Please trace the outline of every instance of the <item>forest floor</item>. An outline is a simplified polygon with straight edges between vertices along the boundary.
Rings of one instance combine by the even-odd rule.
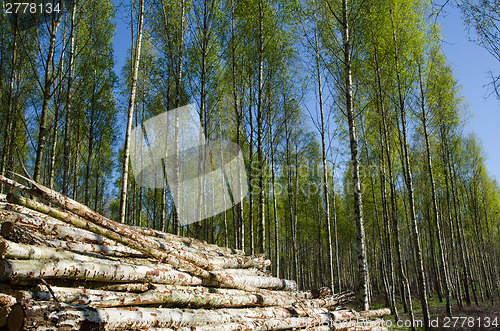
[[[436,297],[429,300],[432,330],[442,330],[451,331],[462,330],[471,331],[475,330],[500,331],[500,300],[479,302],[479,305],[472,304],[459,309],[456,302],[452,302],[452,318],[446,314],[446,308],[445,301],[441,302]],[[387,327],[391,330],[406,330],[410,329],[411,324],[409,315],[403,313],[403,307],[398,305],[398,310],[400,313],[400,321],[398,325],[392,315],[385,318]],[[422,323],[423,319],[422,313],[419,302],[416,299],[413,303],[415,320]],[[417,327],[417,330],[424,330],[420,327]],[[376,303],[374,306],[378,306]]]

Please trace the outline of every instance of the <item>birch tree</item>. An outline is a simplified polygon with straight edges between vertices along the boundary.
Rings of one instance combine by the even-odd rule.
[[[120,197],[120,223],[124,223],[125,221],[127,193],[129,161],[130,155],[130,134],[132,126],[137,85],[138,70],[140,61],[144,13],[144,0],[140,0],[139,4],[139,8],[136,43],[134,49],[134,57],[132,71],[131,90],[128,105],[128,112],[127,123],[124,147],[122,181]]]

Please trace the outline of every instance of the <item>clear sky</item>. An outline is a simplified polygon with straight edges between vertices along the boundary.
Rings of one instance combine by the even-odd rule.
[[[441,13],[437,21],[442,27],[444,52],[454,71],[455,77],[462,86],[462,93],[471,115],[467,119],[468,124],[467,131],[476,133],[484,149],[486,156],[486,166],[491,175],[500,181],[500,102],[493,96],[486,98],[488,91],[485,85],[491,82],[490,71],[500,76],[500,64],[482,47],[470,41],[467,29],[458,10],[451,6],[447,6],[445,11]],[[115,71],[119,76],[125,60],[128,55],[130,44],[130,32],[123,16],[123,7],[118,9],[116,17],[117,29],[115,33],[114,47],[115,53]]]
[[[494,95],[487,97],[489,89],[485,86],[491,82],[490,71],[500,76],[500,65],[487,50],[469,40],[469,34],[459,12],[456,8],[448,6],[445,12],[440,15],[438,22],[442,27],[444,53],[453,69],[456,78],[462,87],[463,100],[468,104],[471,115],[468,119],[468,132],[475,132],[484,148],[486,156],[486,165],[490,174],[500,182],[500,103]]]

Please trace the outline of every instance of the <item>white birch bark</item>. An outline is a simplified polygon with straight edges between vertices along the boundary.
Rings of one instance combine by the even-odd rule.
[[[52,260],[24,260],[2,259],[0,263],[0,280],[18,280],[27,279],[56,278],[70,280],[85,280],[115,282],[143,282],[164,283],[188,285],[201,285],[200,279],[183,272],[178,271],[174,269],[158,268],[125,264],[97,264],[93,262],[80,262],[72,260],[50,261]]]

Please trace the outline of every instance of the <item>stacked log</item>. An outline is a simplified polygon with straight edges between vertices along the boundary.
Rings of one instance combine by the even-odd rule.
[[[333,294],[327,289],[312,291],[298,291],[295,281],[273,277],[266,269],[272,263],[262,255],[245,256],[243,251],[218,246],[194,239],[177,236],[156,230],[125,225],[114,222],[73,200],[28,179],[30,188],[0,175],[0,182],[21,192],[0,197],[0,220],[2,237],[0,241],[0,326],[12,330],[132,330],[137,329],[160,330],[274,330],[297,329],[321,330],[340,329],[383,329],[381,317],[390,313],[387,309],[359,313],[342,307],[353,299],[353,292]]]

